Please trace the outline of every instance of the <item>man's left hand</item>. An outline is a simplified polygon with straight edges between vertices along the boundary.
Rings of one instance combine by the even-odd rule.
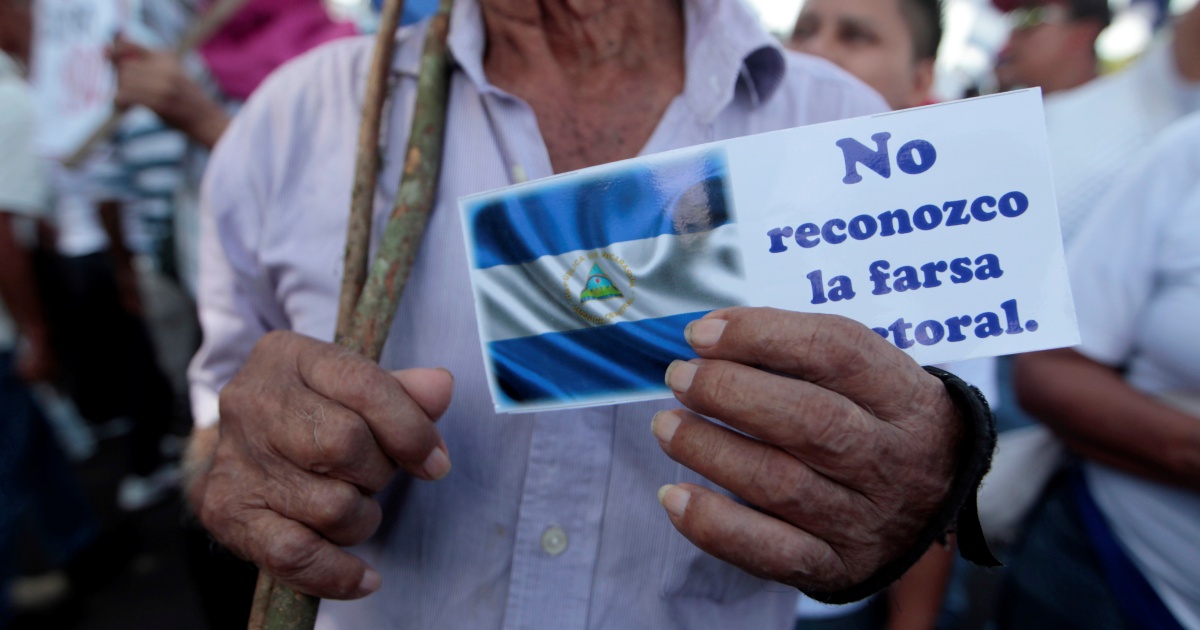
[[[754,506],[748,507],[693,483],[664,487],[659,497],[675,527],[698,547],[759,577],[779,581],[808,591],[835,592],[864,582],[885,564],[908,552],[947,496],[957,468],[957,446],[964,433],[960,416],[942,384],[901,351],[863,325],[841,317],[755,308],[734,308],[712,313],[688,327],[687,338],[702,359],[674,363],[667,372],[668,385],[689,409],[659,413],[652,428],[666,454]],[[721,420],[727,428],[700,416]]]

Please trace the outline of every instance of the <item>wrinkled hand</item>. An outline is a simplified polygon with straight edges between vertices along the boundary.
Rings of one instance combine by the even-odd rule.
[[[229,120],[223,109],[205,93],[203,89],[189,77],[180,59],[170,52],[147,49],[119,37],[110,52],[117,74],[117,90],[113,101],[119,109],[141,105],[153,111],[166,123],[209,147],[213,146],[227,125]]]
[[[370,495],[383,489],[399,469],[422,479],[443,478],[451,469],[446,447],[433,424],[451,402],[452,376],[444,370],[414,369],[390,374],[375,364],[340,347],[291,333],[277,332],[265,336],[255,347],[243,368],[221,393],[219,434],[210,469],[199,478],[188,495],[204,526],[223,544],[297,590],[323,598],[354,599],[378,590],[381,577],[362,560],[339,548],[364,542],[380,527],[381,507]]]
[[[687,338],[702,359],[672,364],[666,376],[679,401],[691,409],[657,414],[652,428],[666,454],[760,509],[745,507],[720,494],[692,484],[664,487],[659,497],[675,527],[698,547],[759,577],[779,581],[808,591],[835,592],[864,582],[880,568],[909,550],[948,492],[956,469],[956,445],[963,434],[958,413],[941,383],[895,347],[865,327],[842,317],[740,307],[715,312],[689,326]],[[720,420],[744,435],[706,420],[697,413]]]

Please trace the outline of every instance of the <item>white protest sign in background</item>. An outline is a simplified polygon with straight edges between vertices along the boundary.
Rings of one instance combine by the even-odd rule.
[[[112,114],[116,80],[106,53],[116,34],[124,29],[136,9],[134,0],[37,0],[35,4],[35,33],[31,75],[38,115],[37,143],[39,152],[46,157],[61,158],[74,152]]]
[[[498,411],[523,411],[636,401],[671,396],[662,379],[669,362],[696,356],[682,335],[687,324],[712,310],[733,305],[766,306],[801,312],[839,314],[864,324],[925,365],[1074,345],[1079,339],[1063,253],[1039,92],[1027,91],[752,136],[618,162],[460,199],[480,334],[493,397]]]
[[[841,314],[876,329],[924,365],[1076,345],[1078,337],[1063,252],[1039,91],[1030,90],[798,129],[732,141],[727,146],[734,200],[739,216],[749,304],[807,312]]]

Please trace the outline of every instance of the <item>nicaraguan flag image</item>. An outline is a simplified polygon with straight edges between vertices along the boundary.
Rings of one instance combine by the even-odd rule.
[[[479,327],[496,410],[510,412],[638,401],[671,396],[662,379],[671,361],[696,357],[682,334],[687,324],[715,309],[743,304],[743,275],[726,159],[722,149],[701,147],[588,169],[461,199]]]

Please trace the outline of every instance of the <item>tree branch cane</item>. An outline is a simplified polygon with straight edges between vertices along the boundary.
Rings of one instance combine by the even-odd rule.
[[[401,181],[391,215],[374,262],[365,281],[344,277],[342,298],[339,302],[338,344],[378,361],[433,207],[441,164],[449,80],[449,69],[446,46],[452,0],[441,0],[438,12],[427,29],[421,64],[417,98]],[[382,25],[381,40],[386,33],[388,43],[378,43],[371,71],[360,136],[345,261],[347,276],[364,268],[370,241],[371,209],[379,161],[378,136],[383,110],[395,28]],[[320,599],[297,593],[260,571],[248,630],[311,630],[314,626]],[[388,0],[385,9],[385,20],[399,15],[403,0]],[[358,298],[352,312],[348,291]]]
[[[354,315],[368,272],[369,248],[375,195],[382,151],[380,135],[383,115],[390,90],[389,79],[395,46],[395,34],[400,22],[405,0],[386,1],[382,9],[364,101],[359,133],[348,230],[344,258],[343,276],[339,304],[337,329],[335,340],[350,339]]]

